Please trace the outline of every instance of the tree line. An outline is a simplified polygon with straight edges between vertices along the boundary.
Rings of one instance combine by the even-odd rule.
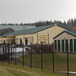
[[[72,26],[76,26],[76,19],[70,19],[68,20],[63,22],[58,20],[59,21],[53,20],[55,21],[41,21],[34,23],[36,27],[47,25],[56,24],[66,26],[69,28],[74,27]]]
[[[16,24],[12,23],[7,23],[9,24],[5,23],[0,24],[1,25],[21,25],[25,26],[29,25],[27,26],[31,25],[31,26],[35,25],[36,27],[48,25],[55,24],[66,26],[69,28],[74,27],[72,26],[76,26],[76,19],[70,19],[68,20],[63,22],[59,20],[50,21],[52,20],[48,21],[40,21],[33,23],[19,23],[21,24],[15,23]]]

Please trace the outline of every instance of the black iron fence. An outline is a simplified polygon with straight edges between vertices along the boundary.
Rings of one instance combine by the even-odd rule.
[[[52,72],[58,72],[67,73],[68,76],[69,76],[70,72],[72,74],[74,72],[76,72],[76,67],[75,69],[76,63],[76,55],[74,54],[70,54],[68,51],[64,53],[60,53],[54,50],[54,46],[53,44],[48,46],[49,45],[45,45],[42,43],[39,45],[34,45],[33,42],[30,42],[30,44],[27,44],[27,45],[21,42],[20,44],[18,43],[4,43],[6,42],[0,44],[0,61],[3,63],[13,64],[18,65],[22,65],[24,68],[24,66],[28,66],[32,68],[34,67],[35,68],[40,68],[42,70],[46,70]]]

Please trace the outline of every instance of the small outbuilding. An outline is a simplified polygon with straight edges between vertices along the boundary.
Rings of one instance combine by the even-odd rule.
[[[54,39],[55,49],[57,52],[68,52],[66,51],[71,52],[76,52],[76,30],[67,30],[63,31],[57,35],[52,39]]]
[[[14,30],[10,28],[6,28],[4,29],[0,29],[0,43],[1,43],[5,42],[3,41],[6,40],[6,37],[3,37],[1,36],[9,33],[14,32]]]

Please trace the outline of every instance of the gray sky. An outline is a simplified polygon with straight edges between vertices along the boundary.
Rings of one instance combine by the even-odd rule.
[[[0,23],[22,23],[20,22],[26,23],[39,21],[42,20],[40,21],[50,20],[48,21],[53,20],[51,21],[55,20],[59,20],[61,21],[68,20],[70,18],[76,18],[76,0],[0,0]]]

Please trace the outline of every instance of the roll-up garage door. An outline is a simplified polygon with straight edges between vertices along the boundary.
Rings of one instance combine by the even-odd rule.
[[[73,52],[73,41],[74,40],[70,39],[70,52]]]
[[[60,40],[58,40],[58,50],[60,53]]]
[[[68,40],[66,40],[66,51],[68,51]]]
[[[64,40],[62,40],[62,52],[64,52]]]
[[[76,52],[76,39],[74,39],[74,52]]]

